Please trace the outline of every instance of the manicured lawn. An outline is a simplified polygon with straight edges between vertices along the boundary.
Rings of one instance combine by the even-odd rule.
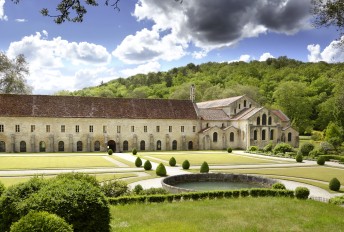
[[[342,216],[344,213],[344,208],[337,206],[309,200],[303,201],[287,198],[239,198],[237,199],[207,200],[202,201],[153,204],[145,204],[118,206],[111,206],[112,222],[111,220],[112,231],[129,232],[147,231],[152,232],[171,231],[175,232],[184,231],[192,232],[205,231],[213,232],[224,231],[333,231],[340,231],[344,226],[344,221]]]
[[[231,154],[221,151],[216,152],[174,152],[168,153],[170,152],[158,153],[141,153],[140,156],[146,159],[149,159],[154,162],[159,162],[159,160],[163,160],[168,164],[169,159],[173,156],[176,160],[179,167],[185,159],[189,160],[191,165],[201,165],[205,161],[207,161],[209,165],[238,165],[257,164],[261,164],[284,163],[288,163],[288,161],[284,161],[274,160],[268,158],[262,157],[263,158],[257,157],[252,157],[244,155]]]

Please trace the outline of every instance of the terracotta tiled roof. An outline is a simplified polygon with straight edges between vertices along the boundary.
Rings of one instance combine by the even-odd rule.
[[[137,99],[115,98],[82,97],[68,96],[55,96],[33,95],[20,95],[0,94],[0,116],[7,117],[45,117],[80,118],[117,118],[140,119],[197,119],[197,114],[193,103],[189,100],[176,100],[154,99]]]
[[[217,121],[229,120],[230,119],[229,117],[223,110],[219,109],[199,109],[198,114],[199,112],[199,116],[204,120]]]
[[[278,110],[271,110],[271,112],[277,116],[281,121],[286,122],[290,121],[290,120],[282,111]]]
[[[244,96],[236,96],[238,97],[234,97],[223,99],[209,101],[197,103],[198,108],[215,108],[227,106],[243,97]]]

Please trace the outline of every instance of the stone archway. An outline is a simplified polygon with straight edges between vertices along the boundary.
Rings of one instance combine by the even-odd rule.
[[[108,148],[109,149],[110,149],[114,152],[116,152],[116,142],[113,140],[109,140],[107,144]]]

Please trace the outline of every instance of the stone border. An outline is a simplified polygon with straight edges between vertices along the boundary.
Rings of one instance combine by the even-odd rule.
[[[173,186],[179,183],[192,182],[204,182],[210,181],[233,182],[243,182],[258,183],[265,187],[271,187],[273,184],[279,182],[276,180],[259,176],[244,174],[235,174],[213,173],[197,173],[195,174],[186,174],[171,176],[164,178],[161,182],[163,188],[171,193],[194,192],[196,190],[183,188]]]

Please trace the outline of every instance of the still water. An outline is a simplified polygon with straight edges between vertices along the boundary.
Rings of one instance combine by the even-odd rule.
[[[213,181],[215,182],[194,182],[180,183],[173,186],[175,186],[180,188],[191,189],[200,191],[217,190],[231,190],[238,189],[257,188],[261,188],[265,187],[261,185],[256,183],[240,182],[225,182],[217,181],[219,182]]]

